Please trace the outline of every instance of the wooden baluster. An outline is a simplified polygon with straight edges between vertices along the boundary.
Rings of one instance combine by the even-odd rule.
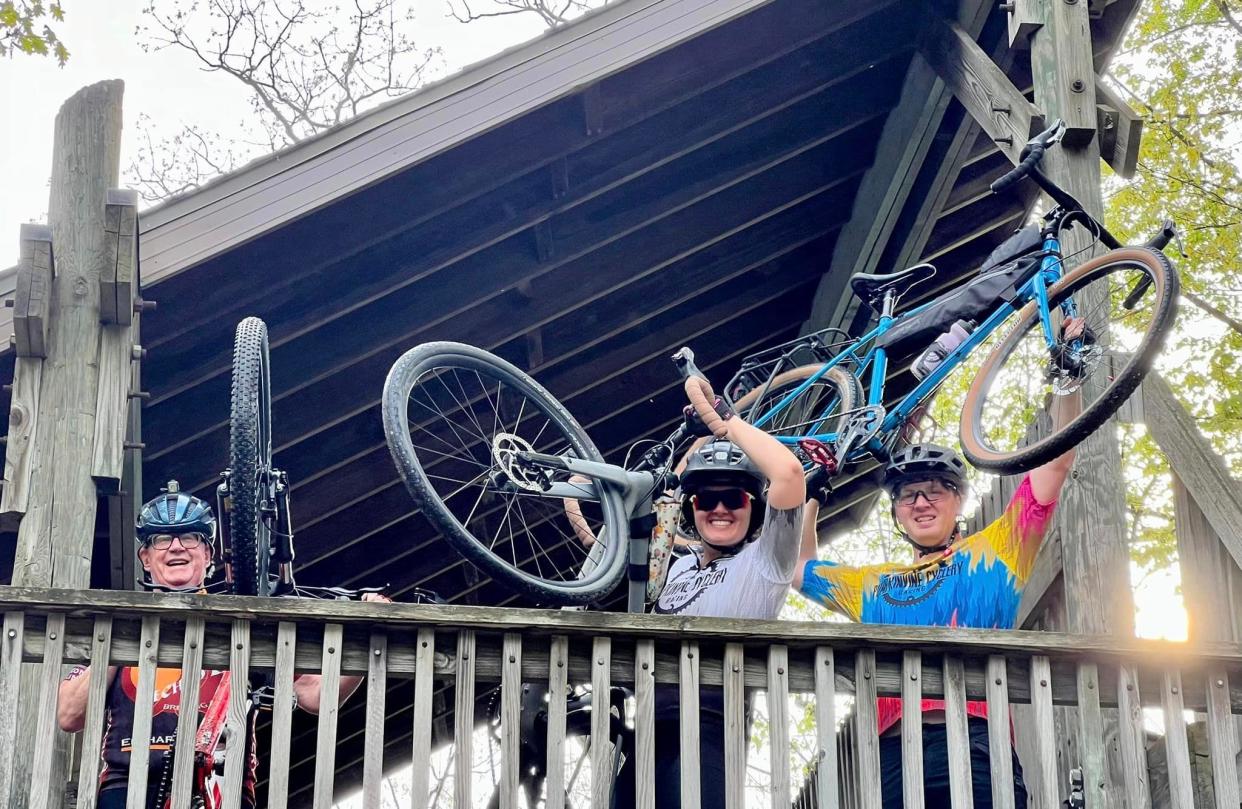
[[[655,809],[654,779],[655,775],[655,681],[654,677],[655,661],[654,640],[639,640],[636,645],[635,658],[635,759],[634,768],[636,809]]]
[[[943,680],[951,807],[955,809],[973,809],[973,788],[968,717],[966,709],[965,678],[963,660],[956,656],[945,656],[943,664]]]
[[[1005,658],[998,655],[988,657],[986,691],[988,720],[990,769],[992,782],[993,809],[1015,809],[1014,779],[1012,763],[1012,751],[1010,739],[1010,715],[1007,670]]]
[[[1034,725],[1030,730],[1035,736],[1040,759],[1033,769],[1038,777],[1038,801],[1031,809],[1060,809],[1061,800],[1059,796],[1056,754],[1056,736],[1053,710],[1050,663],[1046,656],[1038,655],[1031,658],[1030,679],[1032,714]]]
[[[1077,666],[1077,684],[1079,723],[1079,763],[1083,776],[1084,797],[1087,806],[1105,806],[1107,798],[1105,791],[1107,763],[1104,748],[1104,727],[1100,703],[1098,670],[1095,663],[1081,662]]]
[[[1149,780],[1144,742],[1144,719],[1138,683],[1137,671],[1133,666],[1121,665],[1118,671],[1119,746],[1121,751],[1122,775],[1126,799],[1126,806],[1130,809],[1151,809]]]
[[[521,666],[522,644],[520,634],[506,633],[503,638],[502,650],[501,703],[500,725],[501,739],[501,771],[499,784],[501,809],[518,809],[519,760],[522,698]]]
[[[33,741],[34,755],[31,777],[30,809],[50,809],[52,781],[53,777],[51,767],[54,757],[54,749],[59,731],[56,719],[56,710],[64,647],[64,630],[65,618],[63,613],[50,613],[47,618],[43,661],[40,673],[41,683],[35,723],[36,731]]]
[[[135,710],[130,758],[130,769],[127,788],[127,809],[145,809],[149,762],[149,749],[152,721],[152,710]],[[160,626],[158,617],[147,616],[142,619],[140,636],[138,678],[134,700],[135,706],[152,706],[154,702],[154,690],[156,675]]]
[[[369,807],[379,807],[381,802],[381,787],[383,779],[383,763],[387,676],[387,637],[383,631],[373,631],[370,636],[368,662],[365,729],[364,734],[363,805]]]
[[[679,709],[681,806],[685,809],[699,809],[701,802],[700,755],[699,733],[700,729],[700,660],[698,644],[694,642],[684,642],[681,647],[680,662],[680,700]]]
[[[275,669],[274,674],[274,699],[271,738],[271,748],[268,790],[268,809],[285,809],[288,795],[292,719],[294,708],[293,682],[295,678],[296,644],[297,624],[281,621],[277,629]]]
[[[17,611],[5,612],[2,637],[0,635],[0,750],[14,750],[17,724],[21,674],[23,670],[22,657],[24,630],[24,613]],[[11,806],[10,793],[14,773],[15,756],[0,756],[0,807]]]
[[[78,781],[78,794],[77,809],[95,809],[97,801],[97,782],[103,733],[106,692],[108,685],[106,674],[111,651],[112,617],[107,615],[101,615],[95,618],[91,654],[91,679],[88,689],[87,709],[82,740],[82,752]],[[3,689],[0,689],[0,699],[3,699]],[[0,800],[0,806],[7,805]]]
[[[568,667],[568,638],[564,636],[554,636],[551,641],[549,656],[549,688],[546,799],[546,805],[550,807],[565,806],[564,752],[568,691],[567,681]]]
[[[1228,675],[1223,667],[1218,666],[1209,670],[1206,677],[1207,723],[1216,809],[1236,809],[1242,801],[1239,792],[1236,759],[1238,740],[1231,711]]]
[[[475,680],[475,635],[473,630],[460,630],[458,636],[456,664],[456,675],[454,745],[454,783],[455,807],[472,807],[471,784],[473,776],[473,751],[472,738],[474,726]]]
[[[592,689],[591,750],[592,782],[592,809],[609,809],[612,779],[613,781],[610,730],[610,687],[611,639],[607,637],[596,637],[593,644],[592,661]]]
[[[855,705],[856,721],[855,732],[858,775],[858,796],[860,809],[881,809],[881,783],[877,712],[877,689],[875,677],[875,652],[869,648],[856,652],[855,676],[856,680],[856,701]]]
[[[180,710],[178,716],[174,759],[173,778],[171,786],[172,809],[191,809],[191,794],[195,745],[199,716],[198,711]],[[182,664],[180,704],[184,706],[199,705],[202,668],[205,623],[202,618],[194,616],[186,619]],[[81,784],[92,782],[80,781]]]
[[[1167,670],[1163,676],[1162,700],[1165,728],[1165,740],[1171,805],[1178,807],[1194,807],[1194,792],[1184,714],[1184,702],[1182,693],[1180,673],[1176,670]]]
[[[322,649],[320,699],[317,720],[316,753],[313,801],[314,809],[331,809],[333,802],[333,788],[339,712],[339,697],[343,636],[343,625],[334,623],[325,625]]]
[[[227,732],[223,794],[224,809],[240,809],[242,794],[248,763],[243,756],[234,754],[243,747],[243,740],[250,732],[249,713],[250,701],[249,688],[250,629],[248,621],[236,619],[231,624],[230,689],[226,726]],[[323,809],[317,805],[315,809]]]
[[[903,804],[906,809],[924,809],[923,781],[923,765],[922,714],[922,664],[921,652],[907,650],[903,655],[901,693],[902,705],[902,768]]]
[[[839,809],[840,804],[837,773],[838,761],[836,743],[835,678],[833,649],[829,647],[817,647],[815,652],[816,726],[818,752],[817,767],[817,796],[819,809]]]
[[[413,703],[411,777],[411,809],[426,809],[429,798],[429,775],[432,735],[432,702],[434,675],[435,641],[434,631],[429,628],[423,628],[418,631],[416,643],[415,674]]]
[[[790,805],[790,797],[788,703],[788,654],[785,645],[774,645],[769,648],[768,661],[768,691],[767,695],[770,736],[770,758],[772,803],[773,809],[783,809]]]
[[[843,783],[842,798],[843,805],[849,809],[857,809],[859,805],[858,792],[857,739],[856,727],[858,722],[858,716],[856,710],[846,723],[843,731],[838,737],[840,746],[841,774]],[[857,698],[855,694],[855,707],[857,704]]]
[[[726,644],[723,671],[724,728],[726,809],[743,809],[745,802],[745,760],[747,744],[745,721],[745,691],[744,650],[740,644]]]

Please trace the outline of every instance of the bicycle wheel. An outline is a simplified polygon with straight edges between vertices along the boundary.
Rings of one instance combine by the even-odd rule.
[[[1083,410],[1078,417],[1054,433],[1037,424],[1049,401],[1073,382],[1067,369],[1073,361],[1066,353],[1067,345],[1050,354],[1045,341],[1037,305],[1033,301],[1021,310],[1011,331],[996,344],[973,380],[962,411],[960,438],[965,455],[975,466],[1007,475],[1026,471],[1059,456],[1099,428],[1138,386],[1159,350],[1175,316],[1179,286],[1178,276],[1163,253],[1145,248],[1123,248],[1093,259],[1068,272],[1048,293],[1052,310],[1072,295],[1080,317],[1085,318],[1090,333],[1081,357]],[[1140,283],[1151,283],[1145,294],[1128,310],[1123,302]]]
[[[589,547],[579,539],[566,517],[563,500],[544,495],[546,484],[570,482],[568,472],[523,468],[516,455],[524,450],[602,462],[602,457],[581,427],[554,397],[521,370],[484,350],[458,343],[440,342],[421,345],[404,354],[388,373],[383,396],[383,417],[388,446],[407,489],[429,520],[463,557],[508,587],[542,602],[565,605],[590,602],[610,593],[622,577],[627,523],[619,493],[604,489],[598,502],[584,502],[583,516],[597,540]]]
[[[236,331],[233,363],[230,422],[229,515],[230,560],[234,594],[267,596],[271,591],[268,573],[270,557],[270,526],[264,512],[272,506],[270,394],[269,353],[266,324],[258,318],[248,317],[240,322]]]
[[[768,433],[779,436],[799,436],[809,432],[822,433],[836,431],[842,414],[860,406],[863,400],[863,392],[859,380],[849,371],[839,366],[832,368],[797,397],[776,412],[771,412],[785,397],[820,370],[823,366],[811,364],[797,367],[776,375],[769,384],[759,386],[735,401],[735,409],[749,422],[753,424],[767,418],[759,426]]]

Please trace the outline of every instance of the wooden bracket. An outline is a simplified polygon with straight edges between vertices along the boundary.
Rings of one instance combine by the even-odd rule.
[[[583,89],[580,95],[584,119],[584,128],[586,136],[595,136],[601,134],[603,130],[601,93],[599,83],[589,85]]]
[[[0,494],[0,528],[13,531],[27,510],[33,466],[33,449],[37,428],[38,404],[43,362],[40,358],[19,356],[15,363],[5,456],[3,490]]]
[[[1012,83],[1004,73],[960,25],[946,22],[934,14],[929,16],[922,45],[922,55],[972,116],[1015,165],[1019,162],[1019,154],[1029,137],[1043,128],[1043,118],[1040,112]]]
[[[20,255],[14,301],[13,326],[14,345],[18,357],[46,357],[51,305],[51,286],[55,271],[51,228],[45,225],[21,224],[20,229]]]
[[[130,325],[134,311],[133,299],[137,291],[137,192],[129,189],[109,189],[106,195],[104,224],[107,253],[100,275],[100,321],[105,324]]]
[[[549,220],[545,219],[536,223],[533,227],[537,257],[541,263],[548,263],[554,256],[554,243]]]
[[[564,198],[568,192],[569,184],[567,160],[563,155],[552,162],[549,166],[552,188],[552,194],[553,198],[558,200]]]
[[[1017,49],[1029,47],[1029,37],[1044,24],[1038,0],[1010,0],[1005,5],[1008,15],[1009,42],[1011,47]]]
[[[1143,128],[1143,119],[1115,92],[1097,76],[1095,82],[1098,136],[1101,156],[1119,177],[1132,178],[1136,170]]]

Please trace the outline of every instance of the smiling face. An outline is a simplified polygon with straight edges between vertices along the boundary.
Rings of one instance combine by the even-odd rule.
[[[185,548],[180,537],[176,537],[166,544],[162,538],[156,536],[153,541],[143,544],[138,551],[139,558],[154,584],[177,589],[201,586],[205,580],[211,557],[211,546],[205,539],[201,539],[194,548]],[[186,535],[186,540],[193,544],[193,538],[200,535]]]
[[[953,535],[962,504],[961,494],[938,480],[928,481],[914,481],[903,484],[893,497],[896,519],[902,529],[916,545],[926,548],[935,548],[948,542]]]
[[[754,505],[750,494],[735,486],[704,486],[698,490],[694,507],[695,526],[700,537],[713,545],[729,547],[744,541],[748,532]],[[740,504],[739,508],[730,508],[729,504]],[[707,510],[699,506],[711,505]]]

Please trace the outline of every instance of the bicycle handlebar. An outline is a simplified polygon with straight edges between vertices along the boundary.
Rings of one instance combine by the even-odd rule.
[[[1065,133],[1066,127],[1062,119],[1056,119],[1049,128],[1031,138],[1021,151],[1019,165],[992,183],[989,187],[993,193],[998,193],[1010,187],[1029,175],[1043,158],[1048,148],[1060,142]]]
[[[1179,235],[1174,221],[1170,219],[1165,219],[1162,223],[1160,231],[1156,235],[1141,246],[1161,250],[1171,241]]]

